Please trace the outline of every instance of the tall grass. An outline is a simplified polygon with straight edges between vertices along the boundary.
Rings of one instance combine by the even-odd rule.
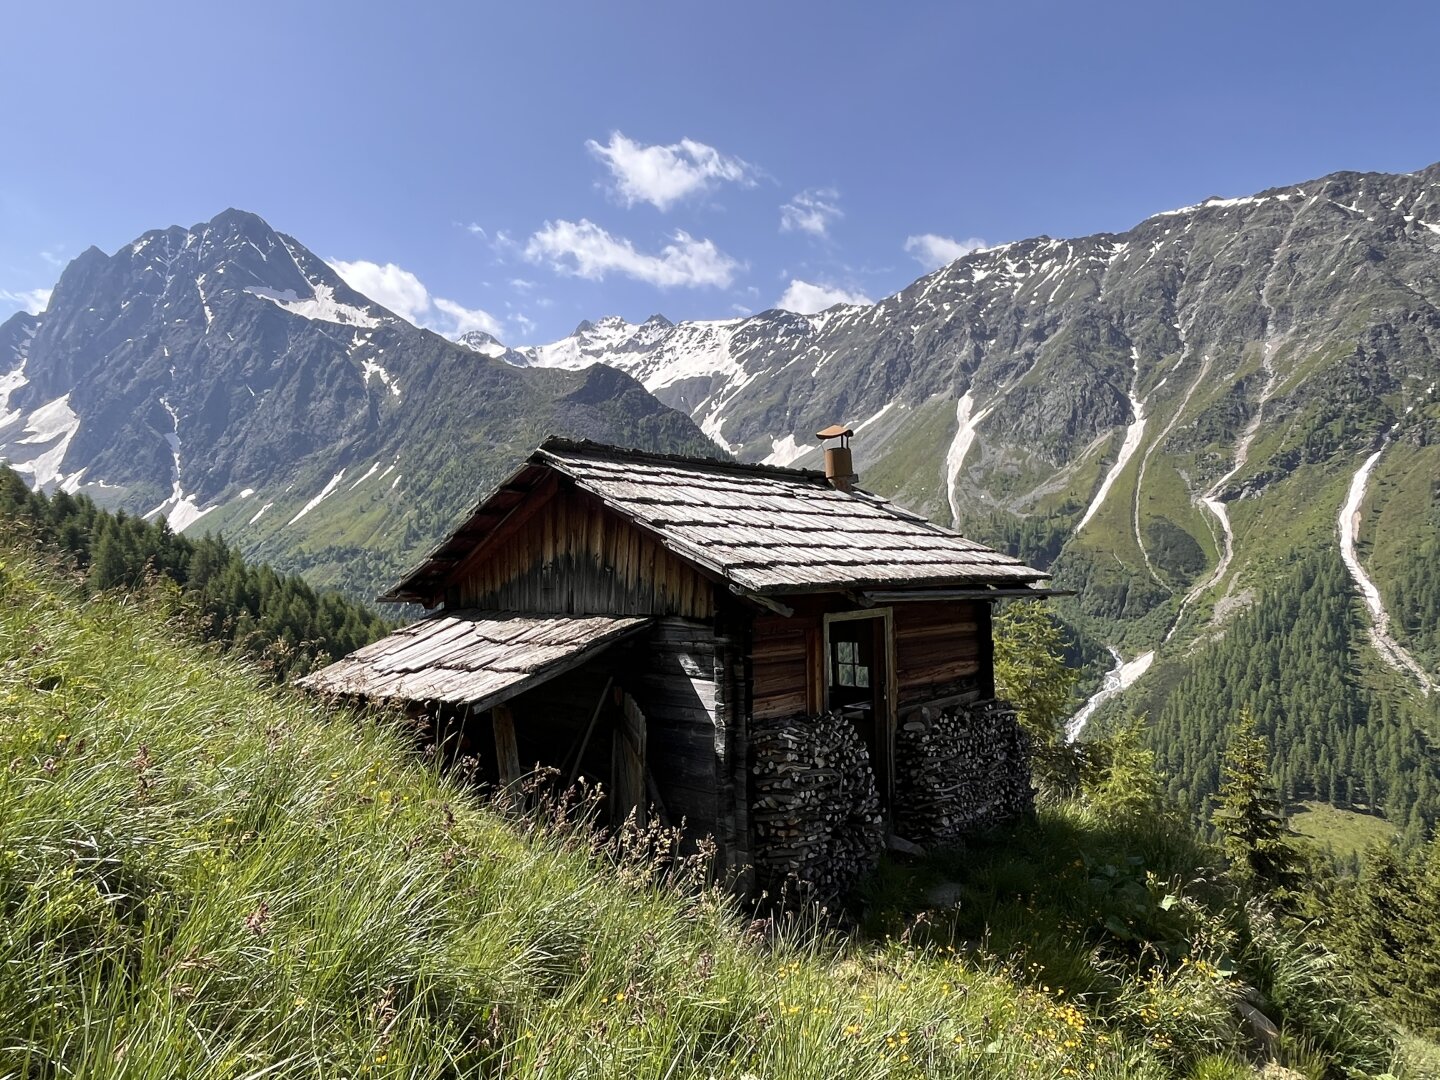
[[[1106,834],[1100,822],[1053,815],[992,849],[972,851],[959,915],[898,918],[889,940],[842,937],[813,925],[752,923],[722,891],[658,874],[640,834],[614,846],[552,818],[508,818],[416,753],[411,733],[384,717],[356,715],[267,684],[239,661],[192,645],[164,614],[125,596],[74,597],[29,558],[0,550],[0,1078],[65,1077],[899,1077],[1154,1078],[1239,1071],[1244,1049],[1223,1022],[1229,984],[1197,963],[1212,955],[1184,936],[1164,963],[1108,969],[1096,948],[1093,889],[1156,920],[1172,918],[1164,899],[1198,863],[1169,839]],[[1193,997],[1222,1019],[1198,1034],[1156,1013]],[[1268,984],[1313,1004],[1300,974]],[[1154,927],[1137,920],[1132,953],[1153,947]],[[1328,1013],[1302,1020],[1297,1006],[1294,1038],[1303,1039]],[[1328,1067],[1343,1057],[1317,1043],[1303,1047]]]
[[[598,849],[577,830],[506,821],[415,755],[404,731],[269,687],[238,662],[179,642],[164,617],[122,597],[71,597],[30,560],[5,553],[0,571],[0,1077],[731,1076],[800,1077],[1161,1075],[1146,1049],[1086,1023],[1076,1029],[1049,996],[1017,986],[1000,970],[899,946],[864,948],[814,930],[766,933],[749,925],[721,892],[667,887],[641,861]]]

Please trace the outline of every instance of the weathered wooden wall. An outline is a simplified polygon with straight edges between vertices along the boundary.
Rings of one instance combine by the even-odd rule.
[[[458,578],[446,599],[451,606],[544,613],[599,614],[655,614],[707,619],[715,613],[714,583],[690,565],[667,551],[654,537],[605,508],[597,498],[563,484],[554,495],[519,522],[497,531],[496,539],[484,545],[459,569]]]
[[[903,708],[944,695],[973,691],[980,697],[993,696],[989,604],[983,601],[897,602],[892,613],[899,706]],[[759,719],[818,713],[824,709],[823,610],[797,611],[793,616],[765,615],[754,620],[752,715]],[[831,610],[847,610],[837,601]]]
[[[751,757],[749,708],[751,613],[729,606],[723,609],[717,623],[716,680],[717,692],[716,725],[721,758],[717,770],[718,785],[717,832],[721,839],[723,864],[744,891],[753,889],[755,864],[750,811],[750,773]]]
[[[602,713],[581,760],[581,774],[615,792],[613,749],[619,709],[612,701],[617,694],[628,693],[646,718],[644,768],[660,797],[667,820],[677,826],[683,817],[687,835],[696,838],[711,833],[726,846],[726,857],[745,850],[726,802],[733,800],[729,767],[731,734],[721,726],[722,699],[734,696],[733,688],[722,690],[723,662],[734,651],[718,640],[710,623],[666,617],[638,639],[617,646],[566,675],[518,696],[512,703],[522,768],[528,771],[537,764],[560,767],[579,744],[589,719],[605,694]]]
[[[751,714],[756,720],[816,713],[822,710],[823,634],[821,614],[797,612],[794,616],[765,615],[755,618],[752,627],[752,665]]]
[[[693,836],[719,834],[722,742],[717,726],[717,640],[710,624],[670,617],[661,621],[630,650],[629,671],[616,671],[616,678],[634,697],[648,720],[647,762],[671,825],[685,819],[687,833]]]
[[[986,687],[991,676],[990,641],[990,605],[985,601],[904,602],[894,605],[893,620],[900,708],[922,703],[941,695],[972,689],[979,696],[992,696],[993,690]]]

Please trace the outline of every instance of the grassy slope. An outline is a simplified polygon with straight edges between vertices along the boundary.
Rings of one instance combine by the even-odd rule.
[[[656,883],[638,837],[629,858],[598,852],[580,830],[510,824],[408,751],[401,732],[260,684],[238,663],[174,641],[175,627],[129,600],[104,597],[81,604],[44,580],[28,560],[0,550],[0,1033],[0,1075],[257,1076],[274,1067],[286,1075],[816,1076],[1235,1077],[1244,1041],[1230,1004],[1251,979],[1281,1008],[1293,1053],[1378,1062],[1375,1034],[1333,986],[1285,990],[1283,949],[1247,947],[1237,974],[1226,973],[1220,935],[1233,918],[1192,894],[1210,875],[1191,848],[1150,827],[1126,831],[1108,814],[1060,810],[956,863],[920,868],[965,880],[959,907],[911,920],[912,905],[871,897],[871,919],[892,920],[900,936],[873,944],[796,931],[764,945],[718,892],[680,892]],[[986,959],[989,951],[950,947],[982,938],[1010,960]]]
[[[1336,855],[1360,854],[1369,844],[1387,842],[1395,835],[1396,829],[1392,824],[1379,817],[1338,808],[1325,803],[1307,801],[1297,810],[1292,810],[1289,820],[1296,832],[1311,839],[1319,846]]]
[[[942,1075],[1158,1075],[1154,1057],[1121,1037],[1063,1023],[1053,997],[1021,988],[995,971],[896,946],[864,949],[806,939],[761,950],[716,894],[687,899],[647,881],[637,864],[603,865],[572,836],[517,832],[404,751],[397,734],[284,692],[266,692],[237,664],[173,642],[165,622],[116,598],[77,604],[35,581],[34,567],[7,554],[0,575],[0,997],[0,1075],[253,1076],[277,1062],[287,1074],[434,1076],[468,1074],[861,1076]]]

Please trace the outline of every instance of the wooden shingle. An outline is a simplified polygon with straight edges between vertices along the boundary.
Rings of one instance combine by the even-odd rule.
[[[550,438],[494,496],[482,502],[465,524],[381,600],[433,603],[442,592],[450,571],[496,527],[519,494],[537,486],[545,473],[555,473],[637,527],[659,539],[666,549],[756,596],[826,589],[985,586],[1016,588],[1037,582],[1048,575],[861,489],[837,490],[820,472],[632,451],[586,442]]]

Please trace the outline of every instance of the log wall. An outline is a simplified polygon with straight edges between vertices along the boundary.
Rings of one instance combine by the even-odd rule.
[[[990,604],[984,601],[907,602],[894,605],[893,619],[900,710],[946,695],[969,692],[975,699],[993,695],[993,663],[991,655]]]
[[[458,572],[458,579],[447,598],[448,605],[536,613],[603,614],[615,615],[654,614],[706,619],[714,616],[714,584],[688,563],[667,551],[659,541],[607,508],[594,497],[565,486],[522,520],[497,530],[497,538],[478,549]]]
[[[661,620],[630,654],[629,671],[617,671],[616,678],[631,693],[648,719],[647,765],[661,797],[669,824],[678,825],[683,817],[687,836],[695,838],[711,833],[725,846],[727,829],[721,792],[724,786],[723,731],[718,718],[720,693],[717,687],[717,657],[723,652],[711,625],[675,618]]]

